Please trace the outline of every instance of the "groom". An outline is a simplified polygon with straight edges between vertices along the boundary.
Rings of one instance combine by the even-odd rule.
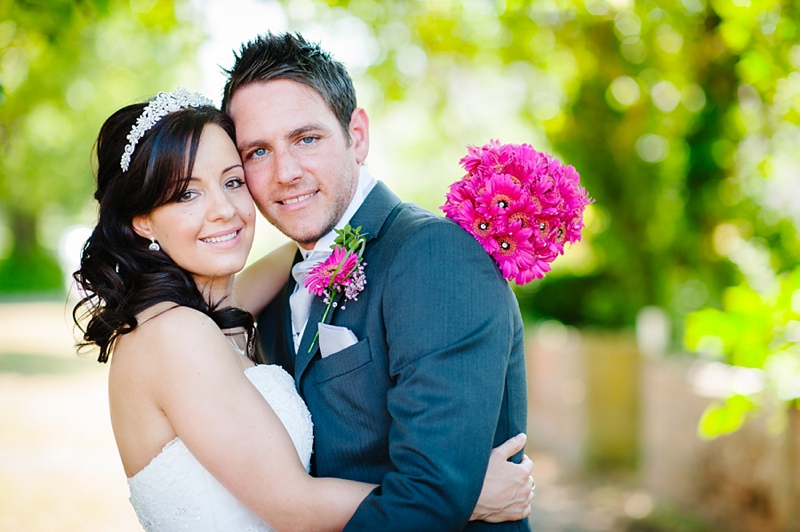
[[[399,199],[381,182],[376,182],[362,166],[369,149],[369,123],[365,111],[357,107],[351,79],[342,65],[298,35],[265,35],[243,46],[229,74],[222,105],[235,122],[237,141],[250,191],[265,218],[300,245],[297,259],[285,289],[257,319],[265,361],[280,364],[293,374],[298,389],[313,415],[315,437],[314,474],[381,484],[362,503],[345,530],[529,530],[527,520],[494,524],[468,521],[480,493],[491,449],[526,429],[526,389],[522,323],[516,299],[494,263],[472,236],[452,222]],[[304,272],[328,254],[337,229],[348,223],[368,236],[364,256],[367,285],[356,301],[331,311],[321,335],[315,339],[326,306],[320,298],[311,298],[302,285]]]

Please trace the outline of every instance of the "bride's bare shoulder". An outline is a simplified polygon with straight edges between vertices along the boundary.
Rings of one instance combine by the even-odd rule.
[[[218,330],[212,319],[205,314],[195,309],[170,302],[163,302],[152,306],[137,315],[137,330],[142,331],[147,335],[172,334],[178,332],[173,328],[178,327],[182,330],[185,326],[196,327],[203,327],[209,324]]]
[[[197,310],[169,302],[154,305],[137,315],[137,327],[131,332],[121,336],[117,341],[112,358],[129,360],[128,364],[149,366],[153,361],[163,368],[173,363],[180,364],[190,359],[195,361],[212,347],[227,346],[224,334],[208,316]]]

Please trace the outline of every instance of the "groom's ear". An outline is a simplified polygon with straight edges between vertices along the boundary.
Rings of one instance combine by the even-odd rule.
[[[152,235],[152,231],[148,217],[143,215],[139,215],[132,219],[132,227],[135,233],[140,236],[149,240]]]
[[[369,149],[369,120],[365,110],[362,108],[357,108],[352,112],[349,128],[350,138],[354,149],[357,165],[363,163],[367,156]]]

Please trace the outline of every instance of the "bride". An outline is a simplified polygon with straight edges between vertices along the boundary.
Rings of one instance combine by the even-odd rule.
[[[123,107],[104,122],[96,144],[98,220],[74,276],[84,296],[72,312],[83,333],[82,346],[97,346],[101,363],[110,360],[109,399],[113,431],[130,488],[132,504],[143,527],[148,531],[195,530],[341,530],[373,485],[333,478],[314,478],[308,474],[312,449],[312,420],[289,375],[277,365],[255,365],[255,330],[253,317],[271,300],[285,282],[295,250],[290,243],[255,263],[234,283],[234,275],[243,268],[253,240],[255,209],[245,181],[231,120],[202,96],[181,91],[159,94],[153,101]],[[524,518],[531,511],[530,460],[518,465],[505,461],[524,446],[524,436],[511,439],[493,451],[484,487],[473,517],[497,522]]]

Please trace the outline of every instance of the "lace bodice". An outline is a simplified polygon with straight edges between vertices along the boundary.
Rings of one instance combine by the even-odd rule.
[[[195,532],[217,531],[248,532],[266,532],[271,530],[240,503],[195,459],[179,438],[175,438],[164,446],[161,452],[143,469],[128,480],[131,495],[130,499],[140,523],[147,532],[168,532],[184,530]],[[311,417],[305,404],[297,393],[292,377],[277,365],[259,365],[245,370],[245,374],[269,403],[283,423],[292,439],[303,464],[308,471],[313,440]]]

